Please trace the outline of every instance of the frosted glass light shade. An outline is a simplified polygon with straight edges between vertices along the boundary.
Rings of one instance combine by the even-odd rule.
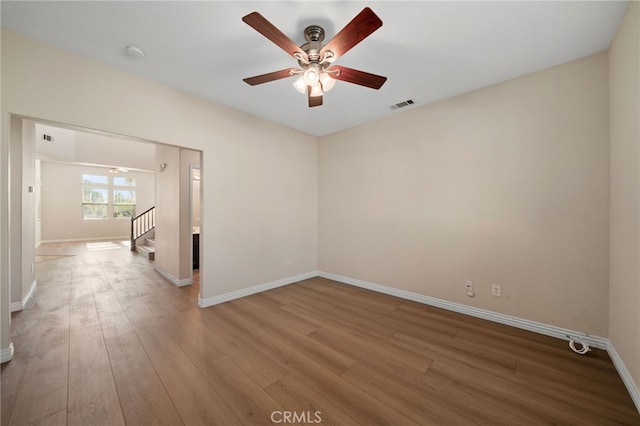
[[[335,79],[331,77],[328,73],[324,72],[323,72],[320,77],[320,83],[321,81],[323,91],[326,92],[330,91],[335,85]]]
[[[321,72],[319,68],[316,64],[310,64],[305,70],[303,74],[304,82],[309,86],[313,86],[320,81],[320,76]]]
[[[293,85],[300,93],[305,94],[306,92],[306,88],[307,86],[302,75],[293,83]]]

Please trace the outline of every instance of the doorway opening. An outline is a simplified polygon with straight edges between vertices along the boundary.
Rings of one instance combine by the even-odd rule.
[[[197,226],[198,291],[199,285],[201,232],[202,228],[201,152],[183,147],[88,129],[40,119],[12,115],[11,140],[16,139],[9,147],[12,154],[19,152],[21,161],[17,170],[11,162],[18,185],[29,182],[30,192],[12,191],[11,205],[23,205],[24,197],[35,198],[31,211],[12,220],[10,227],[29,231],[11,236],[9,246],[20,246],[20,268],[11,268],[19,274],[30,270],[34,273],[42,259],[36,259],[36,247],[45,242],[86,241],[94,244],[109,240],[127,243],[131,216],[152,206],[157,206],[161,193],[166,196],[167,188],[175,190],[173,203],[164,203],[155,238],[158,251],[168,246],[172,251],[163,253],[164,265],[155,258],[153,268],[178,287],[193,283],[193,268],[181,270],[183,262],[190,266],[193,261],[193,230]],[[29,295],[24,285],[10,290],[13,311],[23,309]],[[173,217],[181,217],[185,213],[178,210],[184,203],[175,201],[186,197],[192,201],[188,203],[190,221],[184,227],[180,220],[172,221]],[[176,257],[186,259],[176,266],[166,262]],[[194,170],[199,171],[194,198]],[[176,238],[187,243],[176,244],[170,238]],[[83,193],[92,195],[83,200]],[[161,168],[163,163],[168,170]]]

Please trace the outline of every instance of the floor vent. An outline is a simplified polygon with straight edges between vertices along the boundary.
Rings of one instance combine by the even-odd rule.
[[[394,110],[397,109],[409,106],[414,104],[416,102],[412,99],[408,99],[408,100],[392,105],[390,108]]]

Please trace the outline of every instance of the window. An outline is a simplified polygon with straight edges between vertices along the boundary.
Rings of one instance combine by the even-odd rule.
[[[117,219],[128,219],[135,216],[136,208],[136,180],[133,178],[117,176],[113,177],[112,185],[109,185],[109,177],[100,175],[82,175],[82,209],[83,219],[108,219],[110,216]],[[110,200],[110,193],[112,197]]]
[[[107,176],[95,175],[84,175],[83,173],[82,178],[82,183],[86,184],[101,185],[107,185],[108,183],[108,178]]]
[[[108,218],[108,188],[105,186],[108,184],[108,180],[107,176],[97,175],[90,175],[82,174],[82,183],[89,186],[82,186],[82,209],[83,219],[104,219]]]
[[[136,197],[135,190],[126,189],[113,189],[113,218],[130,218],[135,217]]]
[[[136,186],[136,182],[135,179],[131,178],[119,177],[114,177],[113,180],[113,185],[116,186],[128,186],[126,187]]]
[[[83,219],[106,219],[108,216],[107,207],[108,209],[108,189],[106,188],[82,187],[82,205]]]
[[[113,183],[114,187],[129,187],[127,188],[114,188],[113,193],[113,218],[130,218],[135,217],[136,207],[136,191],[130,187],[136,187],[136,182],[134,178],[117,176],[113,176]]]

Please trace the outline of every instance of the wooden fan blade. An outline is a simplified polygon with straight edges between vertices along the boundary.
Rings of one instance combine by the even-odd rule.
[[[323,104],[323,96],[311,96],[311,90],[309,86],[308,88],[308,101],[309,107],[313,107],[320,106]]]
[[[299,46],[261,15],[257,12],[252,12],[241,19],[246,23],[289,54],[293,56],[295,53],[299,53],[305,60],[309,59],[307,55]]]
[[[332,74],[332,77],[339,80],[375,89],[379,89],[386,81],[387,77],[377,75],[341,66],[335,65],[328,69],[331,71],[340,70],[337,74]]]
[[[290,77],[294,75],[292,72],[298,71],[294,68],[288,68],[281,70],[256,76],[246,78],[242,79],[248,84],[252,86],[269,82],[276,80]]]
[[[366,7],[322,48],[320,52],[320,58],[328,49],[334,53],[336,58],[340,57],[375,31],[382,26],[382,21],[370,8]]]

